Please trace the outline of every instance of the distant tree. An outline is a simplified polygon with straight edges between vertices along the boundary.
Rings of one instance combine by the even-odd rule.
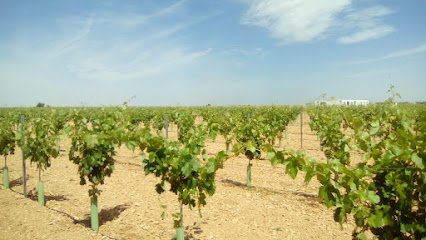
[[[36,106],[37,107],[44,107],[45,105],[45,103],[43,103],[39,102]]]

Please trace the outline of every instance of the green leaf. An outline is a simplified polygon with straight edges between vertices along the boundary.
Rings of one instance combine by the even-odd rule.
[[[184,177],[188,177],[191,174],[192,168],[191,164],[188,162],[186,163],[185,163],[181,170],[182,170],[182,173],[186,176]]]
[[[274,168],[278,163],[278,158],[274,156],[273,158],[272,156],[271,160],[270,158],[271,164]]]
[[[380,197],[377,195],[376,194],[374,191],[368,191],[367,196],[367,197],[372,203],[376,204],[380,202]]]
[[[393,145],[394,146],[390,146],[392,147],[390,148],[394,155],[395,154],[397,156],[401,156],[403,154],[403,150],[397,146]]]
[[[204,148],[202,152],[203,160],[207,160],[208,156],[207,150],[205,149]]]
[[[250,141],[248,141],[245,145],[246,150],[250,151],[251,153],[255,153],[256,151],[256,146],[254,142]]]
[[[356,237],[357,239],[362,240],[367,240],[367,238],[364,232],[362,232],[356,235]]]
[[[306,171],[305,180],[304,179],[305,183],[309,183],[313,176],[315,176],[316,172],[314,170],[311,166],[305,166],[304,169],[305,173]]]
[[[380,127],[374,127],[370,129],[370,135],[374,135],[377,134],[380,129]]]
[[[266,157],[267,159],[271,159],[275,157],[275,152],[268,152]]]
[[[98,137],[97,135],[93,135],[88,133],[83,136],[83,139],[87,144],[89,148],[92,148],[98,144]]]
[[[383,212],[379,211],[376,211],[376,214],[371,215],[368,219],[368,223],[370,226],[371,227],[375,228],[379,228],[383,226],[384,225],[383,216]]]
[[[359,211],[355,214],[354,215],[355,222],[358,227],[363,227],[364,225],[365,216],[362,213],[362,211]]]
[[[215,166],[214,162],[210,161],[206,164],[207,166],[207,173],[210,173],[208,174],[215,172]]]
[[[335,221],[340,223],[341,225],[346,222],[346,214],[343,209],[344,208],[339,207],[335,209],[334,214],[334,219]]]
[[[346,144],[344,146],[344,152],[349,152],[350,150],[349,146]]]
[[[292,179],[296,179],[295,178],[297,175],[298,171],[297,167],[296,167],[291,164],[290,164],[286,166],[286,173],[289,174]]]
[[[318,196],[320,197],[326,202],[326,206],[329,208],[334,205],[335,201],[335,199],[332,194],[331,191],[332,189],[330,185],[324,185],[320,187]]]
[[[83,171],[83,175],[86,176],[87,176],[91,173],[89,169],[85,168]]]
[[[134,151],[136,146],[137,146],[136,142],[132,141],[125,141],[124,143],[126,147],[130,150]]]
[[[414,162],[416,166],[422,170],[424,170],[425,166],[424,168],[423,160],[415,153],[413,153],[411,157],[413,162]]]
[[[192,165],[192,167],[193,171],[197,172],[200,166],[200,163],[199,163],[195,161],[194,161]]]

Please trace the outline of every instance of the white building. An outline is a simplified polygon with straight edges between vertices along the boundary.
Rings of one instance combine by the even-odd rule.
[[[357,105],[355,106],[361,105],[365,106],[370,104],[370,101],[368,100],[341,100],[341,105]]]
[[[314,105],[350,105],[361,106],[365,106],[370,104],[370,101],[368,100],[346,100],[328,99],[318,99],[314,101]]]
[[[314,105],[341,105],[341,104],[340,100],[332,99],[329,100],[325,99],[318,99],[314,101]]]

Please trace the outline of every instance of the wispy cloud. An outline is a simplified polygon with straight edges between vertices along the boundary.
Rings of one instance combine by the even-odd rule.
[[[156,50],[144,52],[140,55],[136,56],[129,61],[116,61],[112,63],[110,61],[109,55],[105,58],[89,58],[83,62],[74,62],[68,65],[67,67],[69,71],[75,74],[81,79],[115,82],[115,81],[142,80],[160,75],[168,74],[169,72],[173,72],[182,68],[198,59],[208,55],[211,51],[211,49],[193,52],[189,52],[183,49],[176,48],[163,51]]]
[[[134,12],[112,11],[111,10],[107,11],[99,11],[94,21],[95,24],[106,25],[114,26],[127,29],[137,27],[145,24],[150,21],[163,18],[178,13],[185,6],[186,0],[178,1],[171,5],[160,9],[149,14],[145,14]]]
[[[251,1],[247,12],[242,19],[243,24],[259,26],[266,28],[270,31],[273,37],[279,38],[286,42],[304,42],[319,38],[331,27],[337,14],[346,8],[350,6],[350,0],[340,0],[336,1],[322,0],[295,0],[291,1],[273,0],[255,1]]]
[[[342,26],[355,31],[347,36],[340,37],[338,40],[339,43],[346,44],[355,43],[372,39],[375,39],[383,37],[395,31],[395,28],[391,26],[386,24],[382,22],[382,17],[393,13],[392,9],[382,6],[375,6],[360,11],[356,11],[352,12],[345,16]]]
[[[242,24],[248,25],[259,26],[268,29],[272,36],[279,39],[284,43],[307,42],[324,38],[335,35],[339,36],[336,41],[344,45],[383,37],[395,31],[394,27],[384,23],[382,18],[394,12],[390,9],[383,6],[375,6],[362,9],[355,9],[352,5],[352,0],[338,0],[334,1],[324,0],[293,0],[289,1],[275,0],[254,0],[247,1],[249,8],[241,20]]]
[[[50,59],[54,58],[71,51],[77,47],[82,41],[90,32],[93,24],[93,20],[92,18],[88,18],[85,24],[81,30],[80,30],[70,39],[65,40],[63,43],[58,44],[49,51],[46,57]]]
[[[263,48],[258,47],[256,48],[248,49],[238,48],[234,48],[223,51],[221,54],[229,56],[232,55],[247,57],[262,57],[266,56],[267,53],[266,52]]]
[[[407,56],[414,55],[426,52],[426,44],[422,44],[422,45],[413,48],[407,49],[402,50],[393,52],[380,57],[373,58],[362,60],[354,61],[348,63],[350,64],[362,64],[376,62],[385,60],[390,59],[398,58]]]
[[[177,41],[179,33],[205,19],[205,17],[185,19],[181,19],[173,24],[163,20],[172,18],[180,13],[187,1],[183,0],[146,15],[138,13],[115,11],[100,11],[92,12],[89,18],[85,19],[69,17],[62,22],[62,28],[66,29],[70,26],[84,26],[82,30],[75,32],[71,37],[68,33],[64,33],[65,39],[53,45],[50,49],[47,59],[51,61],[51,65],[55,65],[79,79],[93,81],[115,81],[142,80],[173,73],[197,60],[210,54],[211,49],[193,49]]]
[[[160,16],[169,15],[174,13],[180,10],[186,4],[187,0],[180,0],[182,1],[177,1],[177,2],[167,7],[162,9],[151,15],[152,16]]]

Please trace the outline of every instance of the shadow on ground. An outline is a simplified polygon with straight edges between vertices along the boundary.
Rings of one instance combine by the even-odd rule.
[[[113,208],[103,209],[99,212],[99,218],[98,216],[99,222],[99,226],[100,226],[115,219],[119,217],[119,215],[129,207],[129,205],[125,204],[121,205],[118,205]],[[73,219],[75,223],[83,225],[86,227],[90,228],[91,226],[91,221],[90,214],[88,214],[85,219],[81,220],[77,220]]]
[[[45,206],[48,201],[63,201],[70,200],[67,198],[63,195],[44,195],[45,204]],[[35,188],[31,190],[30,190],[27,195],[28,198],[34,201],[38,201],[38,193],[36,189]]]
[[[320,203],[324,203],[324,202],[321,198],[316,195],[306,193],[297,191],[298,192],[282,191],[268,188],[264,187],[257,187],[253,186],[251,187],[247,187],[246,184],[232,180],[228,179],[224,179],[224,180],[219,181],[228,185],[231,185],[249,190],[252,190],[265,193],[266,194],[272,194],[289,195],[291,194],[297,196],[303,197],[307,200],[314,202]]]
[[[228,179],[224,179],[224,180],[219,181],[226,184],[233,185],[239,187],[245,187],[243,188],[247,187],[247,185],[240,182],[239,182],[232,180]]]
[[[199,223],[195,222],[193,222],[193,224],[189,226],[186,226],[185,228],[186,238],[191,239],[198,239],[197,235],[203,233],[203,231]],[[203,224],[207,224],[206,220],[200,223]]]
[[[22,177],[15,179],[9,182],[9,184],[10,188],[14,188],[12,187],[23,185],[23,181]],[[26,180],[30,179],[30,177],[28,174],[26,177]]]

